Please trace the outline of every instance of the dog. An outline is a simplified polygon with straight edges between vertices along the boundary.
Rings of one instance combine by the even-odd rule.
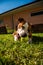
[[[31,29],[31,25],[26,22],[25,24],[21,23],[18,24],[17,30],[14,34],[14,39],[15,41],[19,40],[20,37],[24,37],[28,36],[29,37],[29,41],[27,42],[32,43],[32,34]]]
[[[21,23],[19,23],[18,27],[16,32],[13,33],[14,39],[15,41],[19,40],[20,36],[21,38],[25,33],[25,29],[24,31],[23,24]]]
[[[31,25],[30,23],[25,21],[24,18],[20,18],[18,19],[19,23],[22,23],[22,26],[24,30],[26,35],[28,36],[29,40],[28,42],[31,43],[32,41],[32,36]],[[18,24],[18,26],[19,26],[19,25]],[[20,26],[21,28],[21,25]],[[24,34],[23,35],[24,37]]]

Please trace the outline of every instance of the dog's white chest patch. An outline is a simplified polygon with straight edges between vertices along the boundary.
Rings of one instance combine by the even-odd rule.
[[[24,26],[26,31],[27,31],[28,27],[28,23],[26,23],[22,26]]]

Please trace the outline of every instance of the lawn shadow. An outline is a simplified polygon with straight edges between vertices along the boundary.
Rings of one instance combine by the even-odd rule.
[[[32,37],[33,43],[40,43],[41,42],[42,44],[43,40],[43,37],[38,36],[34,36]]]

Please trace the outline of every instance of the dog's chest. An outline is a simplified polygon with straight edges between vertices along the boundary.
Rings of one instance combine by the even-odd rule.
[[[28,23],[26,23],[23,25],[25,30],[29,29],[28,28]]]

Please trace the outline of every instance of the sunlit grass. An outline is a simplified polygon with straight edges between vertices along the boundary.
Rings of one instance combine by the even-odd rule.
[[[27,41],[28,41],[28,37],[23,38],[22,41],[20,38],[20,40],[15,42],[13,38],[13,35],[11,34],[1,34],[0,37],[0,65],[40,65],[41,63],[41,59],[43,59],[43,42],[39,41],[41,42],[38,43],[33,42],[32,44],[28,44]],[[35,34],[34,32],[33,36],[35,36],[40,37],[38,36],[43,37],[43,33],[41,33],[37,34],[39,33]],[[35,41],[37,42],[37,40]]]

